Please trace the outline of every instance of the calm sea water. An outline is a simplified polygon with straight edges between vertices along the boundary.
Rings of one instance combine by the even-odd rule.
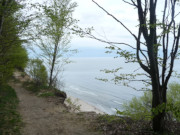
[[[107,74],[103,73],[105,72],[100,72],[100,70],[105,69],[114,69],[119,67],[123,67],[124,68],[120,71],[123,73],[131,73],[135,71],[135,70],[139,68],[138,64],[130,64],[124,63],[124,59],[117,59],[106,57],[107,58],[102,57],[96,58],[92,57],[94,58],[71,58],[75,62],[68,64],[65,68],[65,70],[63,76],[63,81],[65,85],[64,89],[67,93],[69,95],[80,99],[96,107],[102,111],[107,113],[110,114],[114,114],[116,111],[116,109],[122,109],[122,103],[131,100],[132,97],[137,96],[141,96],[143,92],[141,91],[137,91],[127,87],[119,85],[115,85],[114,83],[110,82],[105,82],[97,80],[96,78],[107,78],[109,79],[113,77],[113,75]],[[141,82],[136,82],[132,84],[133,86],[140,89],[143,86]],[[142,72],[142,70],[138,70],[138,72]]]

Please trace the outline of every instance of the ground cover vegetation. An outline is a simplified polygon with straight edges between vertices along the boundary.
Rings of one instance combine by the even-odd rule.
[[[140,97],[139,98],[135,97],[129,102],[124,103],[123,106],[123,107],[125,111],[123,112],[118,111],[120,115],[121,114],[122,114],[126,116],[131,116],[129,117],[139,120],[147,119],[145,120],[151,120],[152,118],[151,112],[152,112],[151,108],[152,104],[152,93],[149,91],[146,92],[144,92],[144,95]],[[180,105],[179,107],[180,100],[179,95],[180,97],[180,84],[176,83],[171,83],[169,86],[167,93],[167,101],[166,117],[165,119],[169,121],[178,121],[179,123],[180,117]],[[158,108],[160,109],[162,108]],[[162,110],[158,110],[160,111]]]
[[[20,135],[20,130],[22,126],[21,118],[19,113],[17,111],[17,106],[19,101],[18,100],[15,91],[10,86],[6,85],[0,85],[0,134],[3,135],[9,135],[11,134],[16,135]]]

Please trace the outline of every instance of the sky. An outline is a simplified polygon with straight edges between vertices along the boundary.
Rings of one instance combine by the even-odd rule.
[[[97,35],[96,36],[109,41],[120,42],[127,43],[133,46],[135,46],[135,42],[136,43],[134,39],[126,29],[122,27],[122,25],[109,16],[101,9],[94,3],[90,0],[74,0],[78,5],[74,13],[74,18],[80,20],[78,24],[81,28],[95,27],[94,28],[94,30],[93,35]],[[126,3],[121,0],[94,0],[110,13],[125,24],[136,36],[138,32],[137,26],[138,24],[138,18],[137,9]],[[97,56],[99,57],[108,56],[108,55],[104,53],[108,49],[104,50],[105,46],[109,46],[107,44],[97,41],[90,39],[84,38],[74,37],[71,44],[73,47],[78,48],[81,52],[77,55],[80,56],[91,56],[95,57]],[[158,0],[156,12],[157,16],[157,19],[162,20],[162,11],[164,7],[164,0]],[[176,15],[179,11],[180,13],[179,7],[176,7]],[[123,46],[121,44],[121,47],[126,49],[130,49],[129,47]],[[176,17],[179,23],[180,20],[180,16]]]
[[[93,34],[103,39],[107,39],[108,41],[121,42],[126,42],[131,44],[135,43],[132,37],[121,25],[99,8],[96,4],[91,1],[93,0],[74,0],[78,5],[73,14],[74,18],[79,20],[78,25],[79,27],[84,28],[88,28],[93,27],[94,29]],[[134,32],[136,32],[137,21],[137,17],[136,10],[134,9],[130,6],[119,0],[96,0],[100,5],[115,16],[124,23]],[[86,38],[82,38],[75,36],[74,36],[71,42],[71,47],[79,49],[79,53],[75,56],[82,57],[105,57],[112,56],[103,52],[107,51],[108,50],[104,48],[109,45],[95,40]]]
[[[116,42],[122,42],[129,43],[133,45],[135,42],[128,32],[117,22],[111,17],[109,16],[101,9],[94,3],[90,0],[72,0],[72,2],[76,2],[78,6],[76,8],[73,14],[73,18],[78,20],[80,21],[76,24],[81,28],[89,28],[93,27],[94,28],[93,35],[106,40]],[[95,0],[95,1],[108,11],[111,13],[125,24],[130,29],[135,33],[137,32],[136,27],[138,25],[137,18],[136,10],[131,6],[127,4],[126,4],[121,0]],[[70,44],[73,49],[78,49],[78,53],[73,57],[110,57],[115,55],[106,54],[107,49],[104,48],[109,45],[92,39],[86,38],[82,38],[78,36],[73,35],[73,37]],[[37,3],[37,1],[35,0],[27,0],[31,3]],[[39,3],[44,3],[42,2],[46,0],[38,0]]]
[[[135,46],[135,42],[136,43],[134,39],[126,29],[122,27],[122,25],[109,16],[101,9],[94,3],[90,0],[72,0],[72,2],[77,2],[78,6],[75,10],[73,14],[73,17],[78,20],[79,20],[78,25],[81,28],[88,28],[92,27],[94,28],[93,35],[100,38],[104,39],[108,41],[119,42],[127,43],[133,46]],[[137,9],[126,3],[121,0],[94,0],[110,13],[125,24],[136,36],[138,32],[137,28],[138,22]],[[74,35],[71,41],[70,45],[71,45],[73,49],[77,49],[80,51],[73,57],[106,57],[113,56],[105,53],[108,50],[104,48],[109,45],[92,39],[86,38],[82,38]],[[161,13],[163,6],[164,0],[159,0],[158,3],[157,12],[157,16],[161,18],[162,11]],[[120,47],[127,49],[131,49],[129,47],[121,45]],[[39,0],[38,2],[41,2],[45,0]],[[36,2],[38,1],[34,0],[30,0],[32,1]]]

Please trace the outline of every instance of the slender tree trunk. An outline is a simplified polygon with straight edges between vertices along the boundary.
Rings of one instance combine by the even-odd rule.
[[[53,57],[53,59],[50,71],[49,83],[49,87],[52,87],[53,79],[53,74],[55,61],[55,57]]]
[[[56,60],[57,49],[58,45],[55,45],[53,56],[53,60],[51,66],[50,72],[49,83],[49,87],[52,87],[53,81],[53,76],[54,68]]]

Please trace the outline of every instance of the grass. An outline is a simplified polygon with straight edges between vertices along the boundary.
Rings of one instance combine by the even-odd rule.
[[[53,92],[46,92],[38,94],[39,97],[50,97],[55,96]]]
[[[21,118],[19,114],[16,109],[17,106],[19,101],[18,100],[15,91],[11,87],[7,85],[2,85],[4,86],[0,86],[0,135],[20,135],[20,132]]]

